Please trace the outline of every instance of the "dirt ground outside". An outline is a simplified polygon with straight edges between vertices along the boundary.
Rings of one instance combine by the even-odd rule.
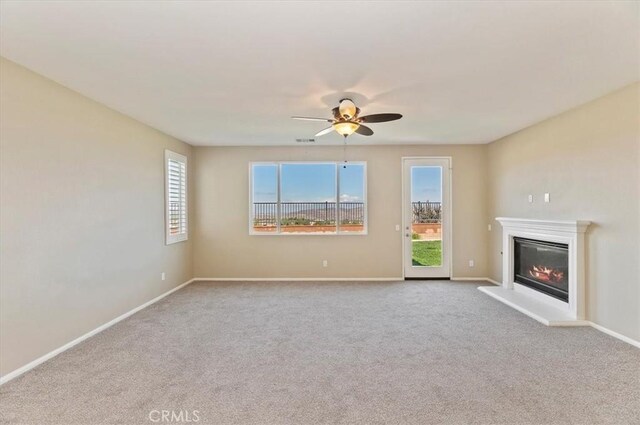
[[[316,225],[289,225],[287,226],[281,226],[281,233],[335,233],[336,229],[336,226]],[[340,232],[364,232],[364,226],[362,225],[340,225]],[[254,231],[267,233],[276,232],[276,226],[254,226]]]

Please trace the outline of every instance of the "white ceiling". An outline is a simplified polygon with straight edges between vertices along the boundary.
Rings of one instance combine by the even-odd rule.
[[[3,56],[128,115],[194,145],[293,145],[296,137],[310,137],[325,126],[321,123],[291,121],[290,115],[330,117],[330,110],[343,96],[350,96],[365,113],[398,112],[405,116],[401,121],[373,124],[374,137],[352,136],[349,143],[487,143],[640,79],[640,3],[635,1],[539,2],[179,2],[2,1],[0,15],[0,52]],[[341,141],[335,132],[317,141],[332,144]]]

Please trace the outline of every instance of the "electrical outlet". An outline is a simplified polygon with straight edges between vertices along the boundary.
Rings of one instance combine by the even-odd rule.
[[[533,203],[533,195],[529,194],[531,195],[528,195],[528,201],[529,203]]]
[[[322,266],[326,268],[327,266],[328,268],[328,260],[323,260],[322,262]]]
[[[545,193],[544,196],[544,201],[545,203],[549,203],[550,201],[550,195],[549,193]]]
[[[492,225],[490,224],[488,224],[488,231],[492,231]]]
[[[474,267],[475,265],[475,264],[474,260],[469,260],[469,267]]]
[[[398,224],[395,225],[395,230],[398,231],[400,231],[401,226]]]
[[[166,276],[165,272],[162,272],[161,275],[161,279],[163,282],[166,278]]]

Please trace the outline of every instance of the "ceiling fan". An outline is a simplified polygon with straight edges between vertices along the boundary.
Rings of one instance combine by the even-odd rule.
[[[397,113],[384,113],[359,116],[360,110],[351,99],[345,98],[340,100],[339,106],[332,109],[333,119],[294,116],[291,118],[300,120],[330,122],[331,126],[318,132],[314,137],[318,137],[329,133],[334,130],[345,138],[354,133],[366,136],[373,136],[373,130],[362,124],[367,123],[376,123],[392,121],[402,118],[402,115]]]

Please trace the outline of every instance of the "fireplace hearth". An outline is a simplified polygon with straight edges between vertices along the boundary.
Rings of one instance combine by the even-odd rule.
[[[514,281],[533,289],[567,302],[569,297],[568,244],[549,242],[517,237],[514,237]]]

